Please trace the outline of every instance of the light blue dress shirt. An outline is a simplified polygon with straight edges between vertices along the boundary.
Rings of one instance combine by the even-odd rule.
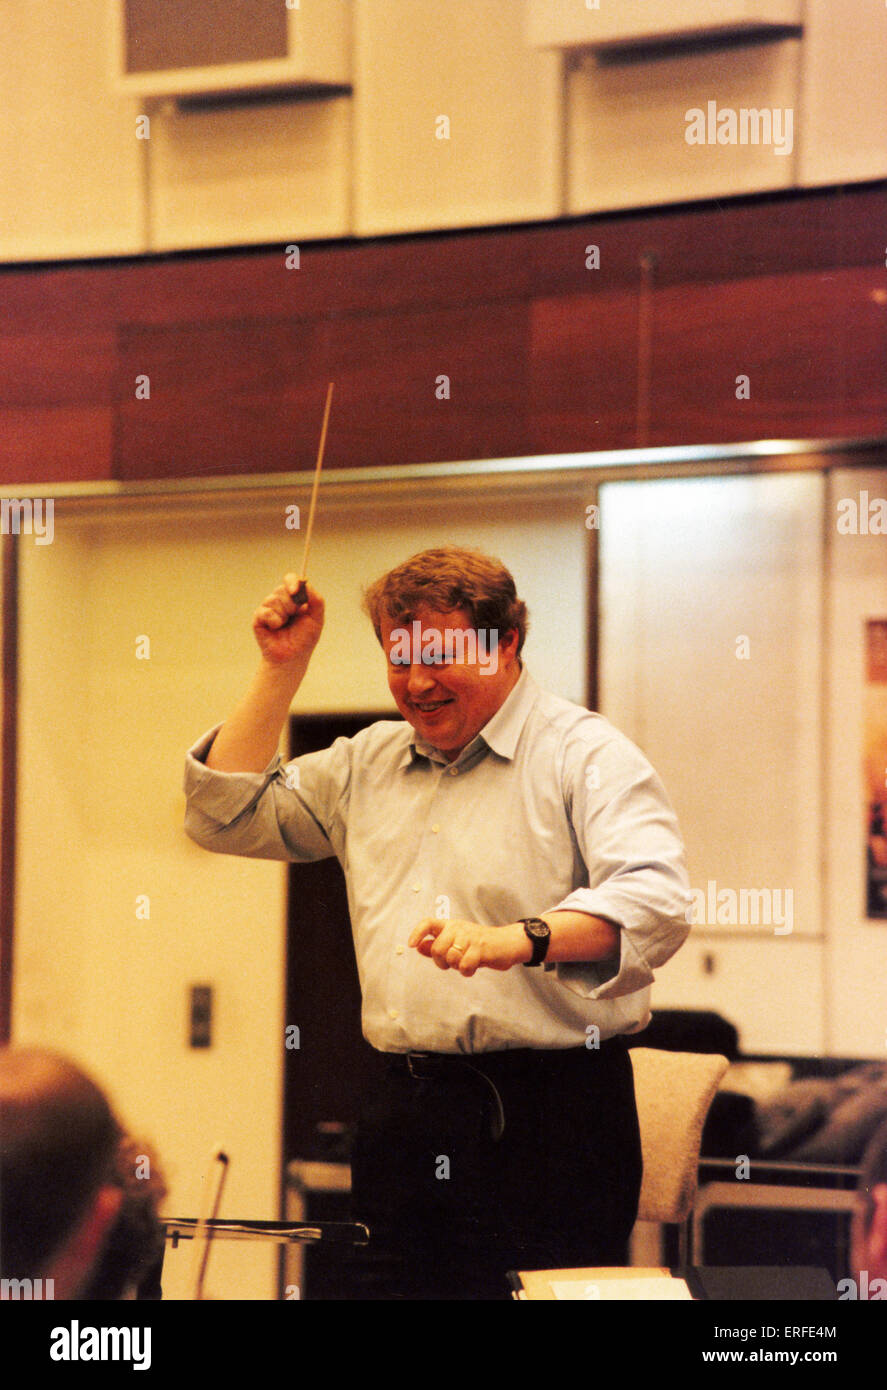
[[[422,741],[405,721],[383,721],[285,765],[278,755],[262,774],[216,772],[203,764],[219,725],[188,751],[186,832],[199,844],[215,852],[304,862],[336,855],[344,868],[363,1001],[362,1024],[367,1041],[381,1051],[479,1052],[524,1047],[555,1049],[587,1045],[647,1025],[653,970],[671,956],[688,935],[689,888],[679,827],[660,780],[642,753],[603,717],[540,689],[525,668],[501,707],[454,763]],[[555,910],[576,910],[609,919],[620,926],[620,956],[604,962],[559,964],[553,969],[514,967],[504,973],[482,968],[471,978],[440,968],[406,944],[413,929],[424,917],[453,917],[498,927]]]

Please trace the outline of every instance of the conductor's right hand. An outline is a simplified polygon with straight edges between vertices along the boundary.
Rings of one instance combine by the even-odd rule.
[[[320,638],[324,622],[324,600],[310,585],[306,585],[307,602],[297,607],[292,598],[301,583],[297,575],[288,572],[281,584],[263,600],[253,616],[253,630],[264,660],[272,666],[285,666],[292,663],[306,663]]]

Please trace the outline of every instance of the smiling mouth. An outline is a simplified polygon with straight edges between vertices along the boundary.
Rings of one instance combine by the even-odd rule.
[[[414,708],[420,712],[425,714],[434,712],[453,702],[452,697],[446,700],[435,702],[425,702],[421,703],[414,701],[412,703]]]

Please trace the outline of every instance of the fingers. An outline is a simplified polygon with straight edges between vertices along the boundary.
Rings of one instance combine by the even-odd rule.
[[[423,919],[413,930],[408,940],[408,946],[413,947],[419,947],[424,938],[430,933],[432,937],[447,924],[439,919]],[[429,940],[429,949],[431,944]]]
[[[323,601],[318,593],[304,579],[300,579],[295,575],[290,573],[285,576],[282,588],[285,592],[285,597],[288,607],[292,607],[298,614],[322,615],[324,607]]]
[[[294,573],[286,574],[283,582],[265,598],[255,612],[253,618],[253,629],[264,628],[274,632],[283,628],[297,618],[309,617],[322,624],[325,604],[319,594],[306,583],[302,586],[303,582]]]
[[[434,954],[436,949],[432,948],[432,958],[440,967],[446,969],[451,968],[458,969],[466,948],[464,944],[454,940],[451,945],[444,947],[438,946],[438,955]]]
[[[309,660],[321,636],[324,625],[324,600],[310,585],[305,585],[305,602],[301,603],[296,597],[302,583],[295,574],[287,574],[284,580],[262,603],[254,613],[252,623],[253,633],[265,661],[275,667],[301,666]]]
[[[453,924],[445,920],[427,919],[411,935],[409,944],[418,946],[420,953],[431,959],[439,968],[446,969],[458,964],[460,952],[455,950],[456,936]]]
[[[264,599],[255,614],[255,623],[276,629],[284,625],[299,610],[293,599],[293,594],[298,590],[299,580],[295,575],[288,574],[280,585]]]
[[[449,921],[438,919],[424,919],[413,931],[409,938],[409,945],[417,948],[421,954],[431,959],[443,970],[457,964],[460,953],[454,950],[456,939],[454,925]],[[452,951],[452,960],[448,959]]]
[[[482,963],[482,951],[480,943],[472,938],[477,929],[472,923],[434,919],[423,919],[411,933],[408,944],[430,959],[441,969],[457,969],[465,978],[473,975]]]
[[[482,952],[480,947],[476,944],[471,944],[464,953],[459,961],[458,968],[461,974],[467,978],[473,976],[482,963]]]
[[[283,626],[295,612],[295,607],[282,595],[275,590],[275,593],[266,597],[254,614],[253,627],[265,627],[275,631]]]

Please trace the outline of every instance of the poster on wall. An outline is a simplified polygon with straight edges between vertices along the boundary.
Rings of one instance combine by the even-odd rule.
[[[868,620],[866,627],[866,682],[864,692],[864,766],[867,826],[867,852],[866,879],[867,917],[875,919],[887,919],[887,619]]]

